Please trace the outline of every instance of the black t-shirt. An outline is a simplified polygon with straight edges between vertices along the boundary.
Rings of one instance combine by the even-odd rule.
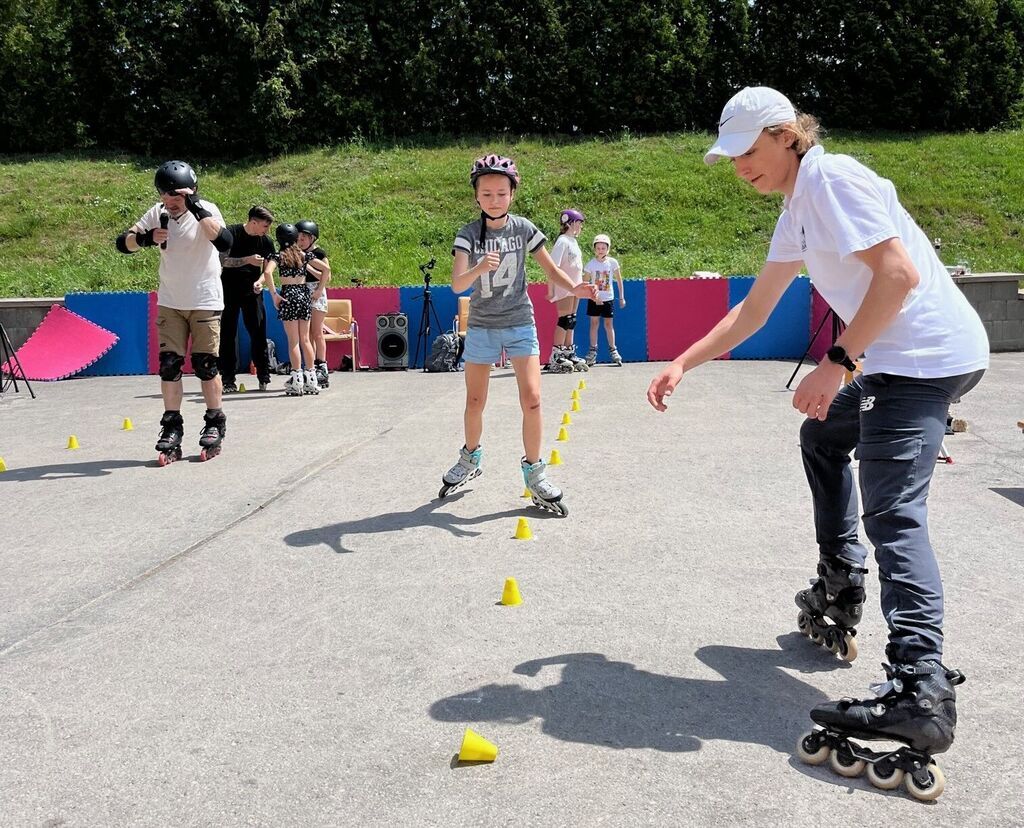
[[[318,246],[314,246],[307,251],[307,254],[312,254],[312,258],[322,261],[327,260],[327,255],[325,251]],[[306,282],[318,282],[319,280],[311,274],[307,272]]]
[[[274,244],[267,235],[252,236],[245,232],[243,223],[229,226],[228,229],[234,238],[227,258],[244,258],[251,255],[259,255],[266,259],[275,252]],[[252,286],[260,277],[263,268],[247,264],[240,267],[223,268],[221,275],[225,293],[233,295],[252,293]]]

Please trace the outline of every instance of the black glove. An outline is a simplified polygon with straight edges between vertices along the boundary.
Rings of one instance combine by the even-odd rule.
[[[154,246],[155,244],[153,237],[154,228],[143,232],[136,231],[135,236],[136,244],[141,248]]]
[[[205,218],[212,216],[212,213],[202,207],[198,195],[194,193],[189,193],[184,196],[186,209],[199,221]]]

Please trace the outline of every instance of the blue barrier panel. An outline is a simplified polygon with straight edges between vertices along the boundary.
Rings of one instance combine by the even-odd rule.
[[[422,285],[399,287],[399,308],[408,318],[410,368],[423,366],[425,356],[429,355],[433,339],[442,333],[452,330],[453,320],[457,313],[457,297],[449,285],[437,285],[431,284],[431,301],[438,319],[430,318],[430,341],[421,344],[417,365],[412,365],[416,355],[417,341],[423,309],[422,297],[424,290]],[[437,323],[442,327],[437,330]]]
[[[614,308],[613,325],[617,347],[623,360],[627,362],[647,362],[647,282],[642,279],[624,279],[624,288],[626,307],[620,308],[617,288]],[[590,346],[590,334],[591,318],[587,316],[588,301],[581,300],[578,307],[574,341],[578,355],[585,356]],[[603,320],[598,322],[598,363],[606,363],[610,361]]]
[[[99,293],[74,293],[65,295],[65,308],[116,334],[120,340],[107,354],[82,371],[80,375],[97,376],[149,374],[149,342],[150,326],[156,323],[149,318],[149,294],[145,292],[103,292]]]
[[[808,343],[808,327],[810,316],[810,280],[800,276],[789,286],[763,328],[747,341],[732,349],[731,359],[775,359],[798,358],[804,353]],[[730,277],[729,282],[729,308],[733,308],[747,296],[754,282],[754,277]]]

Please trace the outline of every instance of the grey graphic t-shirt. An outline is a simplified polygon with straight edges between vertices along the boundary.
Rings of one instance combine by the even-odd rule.
[[[469,327],[490,328],[506,328],[534,324],[533,307],[528,295],[525,270],[526,256],[533,253],[543,245],[547,238],[529,219],[510,214],[502,230],[488,230],[484,244],[480,243],[481,219],[461,227],[455,239],[452,252],[462,251],[467,254],[470,268],[475,267],[486,252],[495,251],[501,256],[498,268],[481,276],[473,285],[468,322]]]

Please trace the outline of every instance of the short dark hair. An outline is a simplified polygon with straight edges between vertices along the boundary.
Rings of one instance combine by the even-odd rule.
[[[257,219],[263,221],[268,221],[273,222],[274,217],[270,210],[265,207],[259,205],[255,205],[249,211],[248,216],[249,220]]]

